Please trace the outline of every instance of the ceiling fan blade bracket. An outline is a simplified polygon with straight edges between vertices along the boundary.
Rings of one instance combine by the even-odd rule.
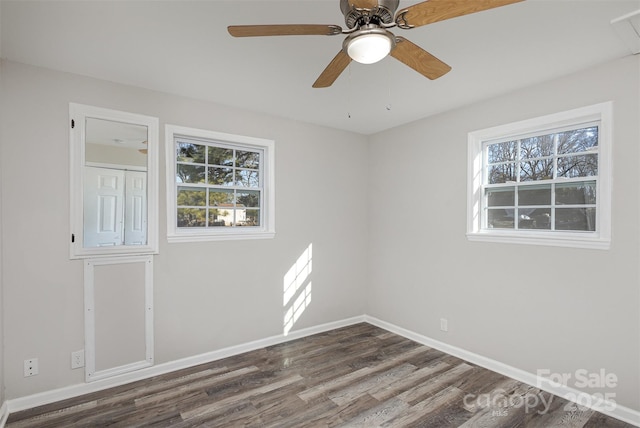
[[[415,26],[408,23],[407,18],[406,20],[406,15],[409,11],[406,9],[401,11],[397,14],[395,19],[395,23],[399,28],[404,29],[410,29],[415,28]]]
[[[337,25],[330,25],[328,26],[327,27],[328,31],[327,35],[335,35],[342,34],[343,31],[341,27]]]

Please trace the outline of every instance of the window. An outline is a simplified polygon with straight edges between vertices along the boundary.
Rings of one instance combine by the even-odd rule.
[[[274,236],[274,202],[273,177],[274,141],[166,125],[167,152],[168,226],[168,238],[170,242],[230,239],[245,239],[270,238]]]
[[[608,248],[610,244],[610,204],[611,102],[596,105],[494,128],[469,133],[468,236],[470,240],[479,240],[593,248]]]

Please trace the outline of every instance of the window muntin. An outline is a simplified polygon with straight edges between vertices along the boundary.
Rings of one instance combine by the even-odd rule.
[[[273,141],[167,125],[166,141],[172,141],[167,148],[168,190],[168,237],[170,242],[229,239],[269,238],[274,236],[273,157]]]
[[[611,202],[612,102],[603,103],[469,133],[468,173],[467,236],[470,241],[481,241],[607,249],[611,246]]]
[[[504,141],[489,141],[483,143],[483,190],[484,198],[483,205],[486,212],[483,229],[532,229],[594,232],[597,201],[598,147],[599,123],[590,123],[559,131]]]

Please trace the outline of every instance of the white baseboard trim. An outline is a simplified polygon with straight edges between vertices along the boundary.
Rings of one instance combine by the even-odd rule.
[[[5,419],[11,413],[32,408],[114,387],[202,364],[211,362],[239,354],[305,337],[335,329],[344,327],[366,321],[364,315],[328,323],[304,329],[291,331],[287,335],[281,334],[254,341],[172,361],[105,379],[99,380],[89,383],[79,384],[9,400],[3,404]]]
[[[9,414],[7,401],[6,401],[2,403],[2,406],[0,406],[0,428],[4,428],[6,424]]]
[[[243,353],[359,323],[366,322],[414,341],[457,357],[569,400],[630,424],[640,427],[640,412],[615,403],[605,402],[600,398],[592,396],[578,390],[551,382],[536,375],[500,362],[419,334],[368,315],[363,315],[290,332],[288,335],[281,334],[250,342],[165,363],[90,383],[84,383],[5,401],[0,408],[0,428],[3,428],[10,413],[28,409],[66,399],[95,392],[178,370],[218,360]]]
[[[457,357],[537,388],[576,403],[582,406],[587,407],[627,423],[640,427],[640,412],[610,401],[603,400],[603,398],[580,391],[573,388],[556,383],[532,373],[510,366],[500,362],[419,334],[365,314],[364,321],[424,345]]]

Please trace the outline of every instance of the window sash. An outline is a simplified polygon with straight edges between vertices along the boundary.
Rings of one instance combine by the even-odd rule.
[[[530,230],[554,232],[560,230],[564,232],[589,233],[598,231],[566,228],[558,228],[557,219],[558,210],[586,210],[595,209],[597,214],[597,191],[595,204],[557,204],[556,185],[565,186],[572,183],[589,185],[594,182],[597,189],[598,175],[589,175],[567,178],[558,176],[559,162],[563,159],[576,157],[597,155],[600,136],[600,120],[588,123],[582,123],[557,129],[542,129],[525,137],[516,138],[512,137],[482,142],[482,202],[481,229],[486,230],[494,229],[496,224],[501,224],[494,216],[498,213],[513,213],[512,217],[508,215],[498,228],[505,230]],[[596,128],[595,145],[585,150],[558,154],[561,135],[591,128]],[[550,191],[548,204],[526,204],[520,202],[520,193],[529,189],[543,189],[548,187]],[[551,153],[540,156],[525,157],[522,152],[522,147],[527,140],[540,138],[541,142],[539,150],[534,144],[531,149],[535,152],[544,152],[544,139],[547,135],[552,138]],[[541,171],[542,175],[550,169],[550,178],[527,180],[523,181],[522,164],[548,162]],[[492,189],[497,190],[513,189],[513,204],[501,205],[492,205],[489,200]],[[513,166],[513,180],[505,180],[505,182],[489,183],[493,168],[508,167]],[[497,145],[499,149],[507,149],[507,160],[494,162],[490,154],[491,149]],[[543,220],[541,227],[527,215],[536,211],[543,212],[539,217]],[[591,228],[590,221],[586,225]],[[596,171],[598,161],[596,156]]]
[[[180,144],[191,144],[204,146],[204,162],[190,162],[176,160],[176,165],[186,165],[204,167],[204,183],[179,182],[177,173],[175,177],[176,199],[176,221],[175,228],[180,229],[191,230],[196,228],[205,229],[225,227],[239,227],[238,215],[240,210],[245,210],[245,219],[247,210],[259,212],[257,225],[242,225],[242,227],[260,227],[263,223],[263,203],[264,150],[246,147],[244,146],[202,139],[194,139],[183,136],[174,136],[174,147],[176,158]],[[191,189],[201,189],[205,191],[204,205],[180,205],[177,199],[181,190],[186,188]],[[180,226],[180,210],[202,210],[204,215],[204,225],[192,226]],[[232,171],[232,185],[214,184],[209,183],[209,168],[224,168]],[[209,148],[227,149],[232,151],[232,165],[221,165],[217,163],[209,162],[210,152]],[[248,152],[258,154],[258,168],[237,167],[238,152]],[[237,184],[236,171],[258,172],[258,181],[257,186],[242,186]],[[241,207],[238,203],[238,194],[244,192],[255,192],[259,194],[257,207]],[[210,197],[212,191],[216,193],[232,192],[233,196],[230,206],[220,206],[212,205]],[[232,212],[230,225],[215,225],[216,221],[212,218],[212,214],[218,216],[214,212],[219,210]]]

